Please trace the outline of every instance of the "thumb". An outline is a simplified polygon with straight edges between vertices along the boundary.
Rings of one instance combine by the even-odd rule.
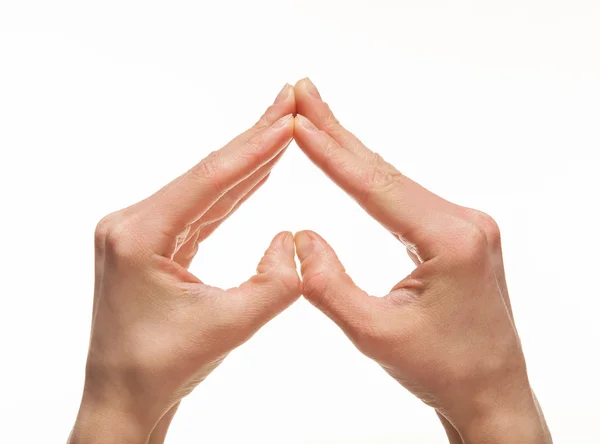
[[[301,295],[301,282],[296,269],[294,245],[292,233],[288,232],[282,232],[275,236],[256,269],[258,273],[238,287],[228,291],[231,295],[231,302],[235,304],[235,309],[240,317],[240,321],[251,329],[255,331],[289,306]]]
[[[371,297],[364,291],[358,287],[346,273],[344,268],[334,251],[323,238],[311,231],[296,232],[295,241],[298,256],[300,260],[303,285],[302,290],[303,295],[314,305],[330,318],[358,345],[373,332],[373,327],[377,319],[376,315],[380,308],[378,298]]]

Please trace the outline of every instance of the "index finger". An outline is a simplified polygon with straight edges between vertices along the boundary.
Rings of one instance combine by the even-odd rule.
[[[154,223],[159,224],[162,232],[175,236],[198,219],[225,193],[275,157],[288,145],[293,136],[295,104],[292,86],[286,85],[273,106],[271,106],[255,126],[238,136],[222,148],[211,153],[188,171],[168,184],[156,193],[139,204],[141,208]]]
[[[299,146],[317,166],[321,168],[329,177],[349,194],[373,217],[377,220],[423,260],[428,259],[436,255],[441,246],[440,235],[447,223],[449,218],[453,218],[447,210],[448,202],[403,175],[391,165],[380,159],[376,162],[364,160],[368,157],[377,156],[362,145],[362,149],[368,151],[372,156],[360,156],[339,144],[328,132],[320,130],[309,120],[298,114],[294,131],[296,140]]]

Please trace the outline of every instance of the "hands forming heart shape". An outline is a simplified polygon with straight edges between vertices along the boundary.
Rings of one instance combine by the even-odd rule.
[[[528,379],[525,361],[513,318],[504,274],[499,231],[493,219],[483,213],[448,202],[408,179],[366,147],[338,122],[310,80],[304,79],[294,86],[287,85],[255,125],[147,199],[104,218],[96,227],[96,261],[92,329],[83,399],[70,443],[161,443],[180,401],[213,371],[232,350],[246,341],[260,328],[302,295],[332,319],[362,353],[378,362],[394,379],[436,410],[452,443],[549,443],[551,439]],[[237,288],[224,290],[204,284],[187,270],[200,244],[267,180],[268,176],[293,138],[317,166],[402,243],[417,267],[383,298],[371,297],[352,282],[331,247],[315,232],[281,233],[276,236],[257,267],[257,274]],[[296,271],[295,248],[301,263],[301,279]]]

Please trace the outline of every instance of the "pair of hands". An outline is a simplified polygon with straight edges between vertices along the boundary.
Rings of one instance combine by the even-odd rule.
[[[82,403],[69,443],[161,444],[181,399],[222,362],[229,352],[249,339],[261,327],[302,295],[339,325],[359,350],[376,361],[397,381],[437,411],[451,443],[547,443],[552,441],[527,377],[526,366],[513,318],[504,276],[499,231],[493,220],[483,213],[447,202],[404,176],[339,124],[311,81],[304,79],[293,87],[287,84],[256,125],[148,198],[101,220],[96,231],[96,274],[91,337]],[[352,282],[331,247],[315,232],[281,233],[275,237],[258,266],[257,274],[237,288],[224,290],[206,285],[187,270],[200,244],[267,180],[268,176],[292,139],[324,172],[405,245],[417,268],[382,298],[371,297]],[[301,263],[301,279],[296,270],[295,248]]]

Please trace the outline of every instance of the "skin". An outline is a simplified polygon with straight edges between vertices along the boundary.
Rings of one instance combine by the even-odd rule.
[[[340,125],[311,82],[306,78],[293,87],[287,84],[257,124],[146,200],[104,218],[96,229],[96,277],[91,336],[83,398],[69,444],[162,443],[181,401],[222,362],[229,352],[249,339],[263,325],[294,302],[302,294],[341,327],[361,352],[377,362],[396,380],[436,411],[451,444],[500,443],[547,444],[553,442],[528,380],[524,357],[514,322],[505,281],[499,231],[493,219],[483,213],[447,202],[404,176]],[[279,233],[274,239],[257,268],[257,274],[237,288],[224,290],[206,285],[187,270],[200,244],[263,183],[293,137],[313,162],[405,245],[417,268],[382,298],[375,298],[358,288],[347,274],[332,248],[315,232]],[[296,272],[295,251],[300,259],[302,281]]]
[[[309,231],[298,232],[295,237],[297,253],[300,259],[304,296],[338,325],[362,353],[376,361],[396,380],[437,412],[452,444],[499,443],[551,443],[551,438],[529,382],[523,352],[514,322],[504,274],[499,228],[491,217],[481,212],[453,204],[430,192],[402,174],[365,146],[338,122],[312,82],[305,78],[295,86],[297,112],[294,138],[307,156],[405,246],[416,267],[410,275],[401,279],[384,298],[372,297],[356,286],[347,274],[332,248],[316,233]]]
[[[145,200],[108,216],[99,223],[96,232],[96,278],[90,346],[87,360],[85,386],[79,413],[69,440],[71,444],[88,443],[119,444],[162,443],[170,422],[181,400],[224,360],[229,352],[249,339],[258,329],[300,297],[301,284],[296,268],[293,235],[286,231],[275,237],[258,266],[256,275],[236,288],[224,290],[204,284],[187,269],[197,250],[198,244],[214,231],[246,199],[261,186],[293,137],[295,102],[292,86],[286,85],[276,101],[253,127]]]

